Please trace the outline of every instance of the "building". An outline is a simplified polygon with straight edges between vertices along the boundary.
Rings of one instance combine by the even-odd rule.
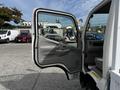
[[[23,21],[22,23],[21,21],[21,26],[24,26],[31,27],[32,23],[31,25],[31,21]]]

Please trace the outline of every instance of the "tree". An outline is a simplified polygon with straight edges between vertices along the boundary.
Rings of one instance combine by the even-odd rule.
[[[20,11],[16,8],[0,7],[0,26],[2,26],[5,22],[9,22],[12,21],[16,23],[17,24],[20,22],[22,14],[21,11]]]
[[[12,8],[13,12],[13,20],[15,23],[19,23],[21,19],[22,14],[21,11],[20,11],[16,8]]]

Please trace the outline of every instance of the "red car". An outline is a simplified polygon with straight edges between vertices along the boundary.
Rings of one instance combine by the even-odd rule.
[[[29,32],[22,32],[16,37],[15,41],[17,42],[26,43],[31,43],[32,40],[31,35]]]

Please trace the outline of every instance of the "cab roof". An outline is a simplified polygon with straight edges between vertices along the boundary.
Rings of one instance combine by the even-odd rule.
[[[109,11],[111,3],[112,0],[104,0],[94,8],[92,9],[91,13],[109,13]]]

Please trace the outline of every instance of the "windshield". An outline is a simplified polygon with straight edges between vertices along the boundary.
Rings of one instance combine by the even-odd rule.
[[[8,32],[6,31],[0,31],[0,34],[6,34]]]
[[[89,31],[99,33],[104,33],[105,31],[108,18],[108,14],[94,14],[92,18],[90,20],[90,26]]]
[[[29,30],[21,30],[20,33],[20,35],[28,35],[29,34]]]
[[[107,23],[109,14],[107,13],[104,14],[104,13],[100,14],[93,14],[93,15],[90,19],[88,27],[86,33],[86,38],[90,40],[104,40],[104,35],[106,28]]]
[[[22,33],[19,35],[28,35],[28,33]]]

